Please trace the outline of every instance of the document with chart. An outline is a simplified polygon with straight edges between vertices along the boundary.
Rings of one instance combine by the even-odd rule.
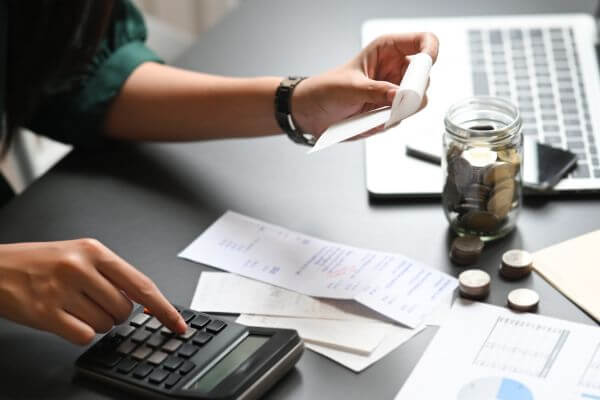
[[[600,328],[531,314],[516,313],[504,308],[458,299],[455,303],[450,314],[397,396],[396,400],[412,400],[416,399],[433,400],[443,399],[472,400],[492,399],[503,400],[543,400],[550,399],[573,400],[600,400]]]
[[[457,285],[456,278],[400,254],[388,253],[353,247],[320,239],[228,211],[187,247],[178,256],[308,295],[317,297],[354,300],[396,321],[413,328],[419,326],[430,313],[453,292]]]

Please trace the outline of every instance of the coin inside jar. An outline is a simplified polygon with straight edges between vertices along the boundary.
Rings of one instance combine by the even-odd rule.
[[[484,147],[475,147],[470,149],[463,152],[462,157],[468,161],[471,166],[480,168],[485,167],[493,163],[497,160],[497,154],[496,152]]]
[[[530,274],[532,270],[533,260],[532,254],[524,250],[513,249],[508,251],[503,254],[500,269],[500,274],[505,278],[513,280],[520,279]]]
[[[470,184],[471,182],[473,171],[471,165],[467,160],[462,157],[455,157],[449,162],[448,167],[448,175],[455,183],[459,188],[464,187]]]
[[[510,149],[500,150],[497,153],[498,157],[500,160],[508,162],[516,166],[517,170],[521,162],[521,158],[518,152],[513,148],[508,148]]]
[[[509,212],[512,208],[513,199],[514,195],[514,190],[506,188],[498,191],[494,191],[494,194],[490,198],[487,204],[487,210],[495,215],[500,220],[507,216]]]
[[[450,259],[455,263],[461,265],[470,265],[475,263],[478,259],[483,249],[484,245],[483,241],[479,237],[473,236],[462,236],[454,239],[451,246],[450,254]]]
[[[516,169],[515,165],[507,162],[500,161],[488,166],[483,174],[482,180],[484,184],[490,186],[494,185],[498,182],[508,179],[513,178],[516,173]]]
[[[535,310],[539,303],[539,297],[538,293],[533,290],[525,288],[520,288],[512,291],[508,294],[507,299],[508,306],[513,310],[525,312]]]
[[[477,269],[470,269],[472,270],[467,270],[461,273],[458,278],[459,282],[459,288],[460,294],[464,297],[472,299],[480,299],[484,298],[489,294],[491,278],[487,272]]]

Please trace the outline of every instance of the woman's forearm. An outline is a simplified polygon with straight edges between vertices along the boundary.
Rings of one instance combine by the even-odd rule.
[[[188,71],[154,63],[147,63],[142,65],[133,72],[109,109],[104,128],[106,134],[113,138],[125,140],[182,141],[234,137],[246,137],[272,134],[281,132],[274,117],[274,94],[282,78],[274,77],[248,78],[234,78],[211,75]]]

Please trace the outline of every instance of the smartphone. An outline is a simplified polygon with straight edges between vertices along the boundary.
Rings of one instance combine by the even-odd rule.
[[[553,188],[576,164],[577,158],[575,154],[567,150],[557,148],[537,142],[534,138],[525,137],[523,144],[523,186],[537,191],[547,191]],[[441,165],[441,157],[442,147],[438,140],[430,140],[422,137],[408,142],[406,149],[408,155],[425,161]]]

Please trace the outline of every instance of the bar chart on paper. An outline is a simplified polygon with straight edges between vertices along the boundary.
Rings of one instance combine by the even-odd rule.
[[[596,326],[589,326],[537,315],[512,312],[506,309],[481,303],[457,299],[449,315],[397,396],[395,400],[432,399],[474,400],[544,400],[549,399],[572,400],[600,400],[600,329]],[[431,384],[431,377],[435,377],[435,384]]]
[[[480,367],[494,368],[504,371],[543,378],[547,376],[563,346],[569,334],[567,330],[551,326],[509,317],[499,316],[496,321],[486,340],[483,344],[473,363]]]

